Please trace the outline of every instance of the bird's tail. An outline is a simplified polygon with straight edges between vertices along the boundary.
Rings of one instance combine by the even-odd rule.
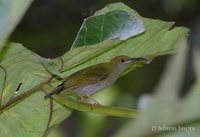
[[[47,99],[53,95],[59,93],[62,89],[63,91],[63,84],[61,84],[57,86],[54,90],[47,94],[46,94],[44,98]]]

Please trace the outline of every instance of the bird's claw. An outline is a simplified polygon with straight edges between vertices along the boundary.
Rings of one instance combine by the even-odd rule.
[[[92,104],[91,107],[92,110],[97,107],[102,105],[98,102],[96,102]]]
[[[87,97],[88,97],[95,102],[92,104],[91,103],[91,107],[92,111],[95,107],[101,106],[101,104],[100,103],[89,96],[85,96]],[[80,100],[79,98],[78,103],[86,103],[86,101],[84,97],[84,96],[80,96]]]
[[[86,103],[85,98],[82,96],[80,96],[80,100],[79,98],[78,103]]]

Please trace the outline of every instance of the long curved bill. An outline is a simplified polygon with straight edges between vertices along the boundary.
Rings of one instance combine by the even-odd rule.
[[[140,61],[148,61],[148,59],[140,57],[136,58],[133,58],[126,62],[128,63],[128,64],[133,62]]]

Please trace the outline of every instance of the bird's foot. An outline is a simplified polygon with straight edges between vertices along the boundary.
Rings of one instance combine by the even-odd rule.
[[[95,100],[95,103],[92,104],[91,107],[92,110],[97,107],[100,106],[101,106],[101,104]]]
[[[79,98],[78,103],[86,103],[86,101],[84,97],[85,96],[80,96],[80,100]]]
[[[91,109],[94,109],[96,107],[101,106],[101,104],[93,98],[91,96],[87,95],[82,95],[84,96],[80,96],[80,100],[79,98],[78,103],[87,103],[86,98],[93,102],[93,104],[91,104]]]
[[[93,109],[99,106],[101,106],[101,104],[96,100],[92,97],[91,96],[87,96],[90,100],[94,102],[91,106],[91,109]]]

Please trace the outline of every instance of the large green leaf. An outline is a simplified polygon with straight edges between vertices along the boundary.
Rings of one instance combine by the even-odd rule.
[[[97,12],[96,15],[101,15],[111,11],[122,10],[120,11],[125,11],[134,16],[136,16],[143,21],[145,28],[145,33],[139,35],[135,37],[130,38],[125,42],[118,39],[114,40],[110,40],[104,41],[100,43],[85,47],[75,48],[62,56],[64,63],[63,67],[62,72],[67,72],[63,75],[67,76],[71,73],[89,66],[111,60],[114,57],[120,55],[126,55],[132,57],[136,57],[140,56],[145,57],[150,57],[152,58],[161,55],[165,55],[170,53],[176,49],[186,41],[188,29],[181,27],[176,27],[172,28],[174,22],[166,22],[159,20],[144,18],[140,16],[133,10],[121,3],[115,3],[108,6]],[[94,33],[87,33],[87,36],[92,37]],[[102,47],[98,47],[97,45],[101,45]],[[107,50],[103,47],[108,47]],[[99,50],[103,49],[105,50]]]
[[[0,54],[4,53],[0,62],[0,108],[1,106],[0,115],[0,136],[11,137],[15,136],[17,137],[28,136],[33,137],[37,136],[38,137],[48,133],[50,129],[54,127],[70,114],[70,111],[63,107],[57,103],[50,100],[44,100],[44,92],[36,92],[42,90],[42,83],[46,82],[50,77],[50,75],[43,66],[38,58],[38,55],[26,49],[19,44],[13,44],[8,44],[5,46]],[[22,83],[20,87],[18,86]]]
[[[200,102],[199,97],[200,99],[200,93],[199,76],[196,82],[190,90],[189,94],[183,99],[179,99],[179,91],[183,78],[184,70],[186,62],[185,50],[181,52],[172,58],[167,66],[167,70],[164,74],[163,78],[156,91],[155,95],[149,96],[148,100],[148,104],[139,112],[141,112],[140,116],[125,127],[121,131],[114,136],[117,137],[146,137],[152,135],[160,137],[179,137],[183,136],[198,137],[199,135],[200,125],[199,121],[200,117],[200,111],[199,106]],[[195,58],[196,70],[197,74],[199,74],[199,63],[200,55],[198,52],[198,57]]]
[[[1,49],[9,35],[10,35],[12,31],[18,23],[31,3],[33,1],[31,0],[0,0],[0,49]]]
[[[144,27],[142,21],[140,20],[135,16],[125,11],[121,10],[114,10],[101,15],[95,15],[85,19],[73,44],[72,48],[78,47],[95,44],[96,43],[111,39],[118,38],[121,40],[125,40],[129,38],[144,32]]]

